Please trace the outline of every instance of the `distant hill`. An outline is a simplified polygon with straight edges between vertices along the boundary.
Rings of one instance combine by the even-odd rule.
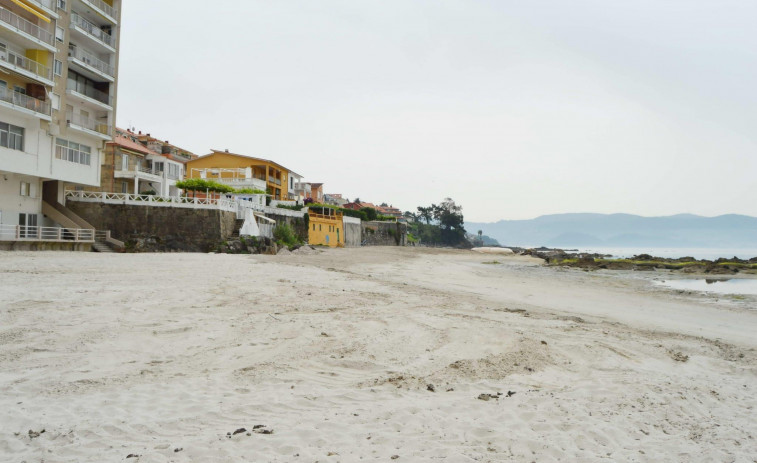
[[[714,217],[705,217],[688,214],[658,217],[646,217],[628,214],[569,213],[542,216],[529,220],[504,220],[493,223],[481,223],[465,222],[468,232],[480,230],[506,246],[588,247],[691,247],[724,248],[757,247],[757,217],[731,214]]]

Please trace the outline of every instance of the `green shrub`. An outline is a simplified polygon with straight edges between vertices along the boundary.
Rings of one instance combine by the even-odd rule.
[[[279,204],[278,203],[277,208],[292,210],[296,211],[300,211],[304,206],[300,205],[289,205]]]
[[[300,244],[302,244],[299,238],[295,233],[293,229],[287,223],[283,223],[276,226],[273,232],[274,238],[279,245],[287,246],[290,249]]]
[[[378,215],[376,209],[369,207],[364,207],[359,210],[365,213],[368,221],[373,221],[377,219]]]
[[[235,193],[240,194],[266,194],[266,191],[258,189],[252,188],[244,188],[240,189],[236,189]]]

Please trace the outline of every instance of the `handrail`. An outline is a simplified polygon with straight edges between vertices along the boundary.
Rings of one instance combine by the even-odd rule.
[[[66,118],[69,125],[73,124],[105,135],[112,135],[112,131],[110,125],[106,123],[99,123],[95,120],[87,117],[82,116],[79,114],[67,113]]]
[[[73,241],[76,242],[94,242],[95,236],[95,229],[51,227],[16,225],[6,225],[0,224],[0,241],[40,241],[63,242]]]
[[[99,58],[93,54],[78,47],[73,49],[69,49],[68,56],[76,59],[86,64],[111,77],[115,77],[115,72],[114,67]]]
[[[52,11],[55,11],[54,2],[54,0],[30,0],[33,2],[39,5]]]
[[[18,31],[23,32],[50,45],[54,45],[54,36],[51,32],[47,31],[3,7],[0,7],[0,22],[3,22],[17,29]]]
[[[21,93],[9,90],[3,87],[0,87],[0,101],[4,101],[18,107],[28,109],[47,116],[51,116],[51,107],[50,103],[29,96]]]
[[[7,62],[48,80],[52,80],[52,70],[42,64],[9,50],[0,51],[0,60]]]
[[[69,78],[67,81],[67,89],[98,101],[109,106],[112,106],[112,97],[106,93],[87,86],[75,80]]]
[[[163,196],[122,193],[96,192],[72,190],[66,190],[65,193],[67,200],[96,202],[126,203],[141,204],[164,205],[216,206],[225,210],[236,211],[237,205],[236,201],[232,199],[218,198],[167,197]]]
[[[71,25],[78,27],[86,32],[89,36],[106,45],[111,47],[115,47],[114,40],[112,36],[97,26],[88,21],[76,13],[71,13]]]
[[[117,17],[117,10],[111,6],[107,4],[101,0],[81,0],[86,4],[88,4],[93,7],[99,9],[107,15],[115,20]]]

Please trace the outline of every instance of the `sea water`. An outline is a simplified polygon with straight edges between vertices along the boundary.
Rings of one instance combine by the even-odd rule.
[[[671,279],[673,280],[658,281],[657,284],[674,289],[707,292],[721,294],[757,295],[757,279]]]
[[[608,254],[618,258],[628,258],[642,254],[648,254],[657,257],[671,258],[692,257],[699,259],[715,260],[719,258],[729,258],[736,257],[747,260],[757,256],[757,249],[743,248],[675,248],[671,247],[649,248],[612,248],[592,247],[590,248],[579,248],[580,252],[603,254]]]

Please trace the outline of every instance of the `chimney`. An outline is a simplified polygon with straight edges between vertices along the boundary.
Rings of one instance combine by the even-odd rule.
[[[224,150],[226,151],[224,152],[229,153],[229,150],[227,149]]]

